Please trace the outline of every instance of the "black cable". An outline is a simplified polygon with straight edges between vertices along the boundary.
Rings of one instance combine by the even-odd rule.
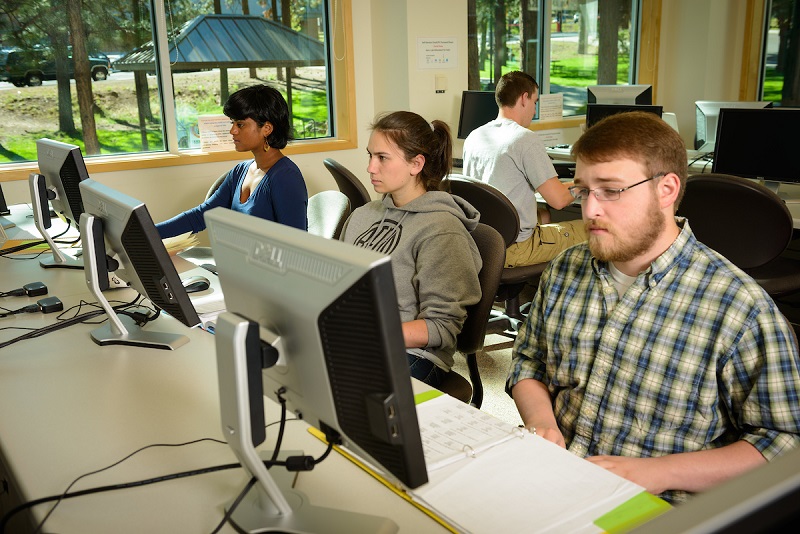
[[[105,314],[105,310],[101,308],[84,313],[39,329],[28,332],[10,340],[0,343],[0,349],[4,348],[17,342],[42,336],[88,320]],[[141,297],[138,294],[133,301],[114,307],[115,311],[135,305]],[[74,308],[73,307],[59,315],[58,319],[66,313]],[[92,302],[91,305],[97,305]],[[78,305],[79,310],[81,305]]]
[[[8,511],[0,521],[0,534],[3,534],[8,523],[14,515],[40,504],[57,501],[36,528],[36,533],[40,530],[46,520],[63,500],[98,493],[142,486],[176,479],[205,474],[241,467],[240,463],[223,464],[216,466],[176,473],[133,482],[96,487],[69,493],[69,489],[80,480],[85,477],[105,471],[114,467],[142,451],[156,447],[178,447],[208,441],[224,444],[227,442],[213,438],[201,438],[193,441],[177,444],[153,444],[142,447],[110,465],[92,472],[81,475],[71,482],[62,494],[41,498],[23,503]],[[285,466],[286,462],[281,461],[271,462],[265,461],[264,463],[267,468],[274,466]],[[328,450],[319,459],[314,461],[315,464],[324,459],[333,447],[329,444]],[[298,417],[288,421],[301,421]],[[280,422],[275,422],[266,426],[267,428]],[[240,496],[244,497],[246,491]]]
[[[251,477],[251,478],[237,497],[226,511],[221,520],[211,533],[212,534],[217,534],[227,522],[231,520],[233,514],[249,491],[254,487],[257,481],[256,477]]]

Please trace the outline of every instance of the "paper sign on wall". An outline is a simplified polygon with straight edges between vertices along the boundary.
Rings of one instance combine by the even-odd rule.
[[[456,68],[458,56],[457,51],[457,42],[456,38],[417,38],[418,69],[445,69]]]

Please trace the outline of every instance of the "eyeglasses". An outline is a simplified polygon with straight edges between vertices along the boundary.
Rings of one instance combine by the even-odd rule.
[[[666,175],[668,173],[659,173],[644,180],[623,188],[607,188],[603,187],[594,189],[578,186],[572,186],[567,189],[574,198],[583,200],[587,199],[590,193],[593,193],[597,200],[602,201],[615,201],[619,199],[621,193],[641,184],[645,183]]]

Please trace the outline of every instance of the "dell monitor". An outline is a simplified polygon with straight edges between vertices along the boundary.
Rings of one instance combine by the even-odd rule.
[[[244,530],[246,510],[260,510],[254,520],[259,528],[278,523],[299,532],[318,511],[304,504],[296,510],[287,504],[287,490],[279,490],[271,475],[280,476],[277,466],[268,473],[253,447],[264,440],[263,396],[285,401],[288,408],[325,433],[329,442],[338,442],[388,478],[415,489],[428,480],[389,256],[218,207],[204,214],[228,312],[219,315],[215,328],[222,423],[226,438],[244,467],[258,480],[257,489],[233,512],[234,523]],[[337,525],[336,510],[321,511],[324,532]],[[374,525],[367,527],[338,527],[338,532],[379,531]],[[278,356],[261,369],[267,348]],[[380,523],[389,519],[366,516]]]
[[[66,255],[59,249],[47,230],[52,225],[50,211],[51,207],[58,216],[77,227],[83,206],[78,184],[89,177],[80,149],[78,146],[44,138],[36,141],[38,165],[41,173],[30,173],[29,182],[35,225],[49,245],[53,256],[40,259],[40,265],[45,268],[56,267],[83,269],[83,261],[79,258]]]
[[[99,345],[120,344],[172,350],[187,342],[189,338],[180,334],[158,332],[138,325],[128,315],[116,313],[102,292],[109,288],[109,273],[112,272],[149,300],[155,307],[165,311],[189,327],[197,325],[200,321],[144,203],[88,178],[79,184],[85,210],[81,216],[80,225],[86,281],[89,288],[107,314],[108,320],[103,326],[91,332],[92,339]]]
[[[587,87],[587,103],[629,105],[653,105],[652,85],[596,85]]]
[[[586,127],[590,128],[602,119],[615,114],[636,111],[642,111],[655,114],[660,117],[662,116],[662,106],[646,105],[625,105],[603,104],[587,104]]]
[[[719,120],[716,135],[716,142],[712,172],[771,181],[770,188],[776,191],[780,182],[789,183],[800,183],[800,160],[797,156],[797,129],[800,124],[800,108],[773,108],[757,109],[735,108],[722,108],[719,113]]]
[[[761,109],[768,107],[772,107],[772,102],[764,101],[740,102],[695,101],[696,126],[694,144],[695,150],[706,152],[714,152],[715,148],[715,140],[717,132],[719,112],[721,108]]]
[[[497,118],[499,110],[493,91],[463,91],[462,96],[457,137],[464,140],[475,129]]]

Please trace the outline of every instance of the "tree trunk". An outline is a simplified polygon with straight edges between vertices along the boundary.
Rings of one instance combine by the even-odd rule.
[[[493,80],[495,88],[497,83],[502,75],[502,68],[505,64],[506,60],[506,47],[505,43],[506,25],[506,15],[505,0],[498,0],[495,5],[494,30],[494,73]]]
[[[541,74],[538,71],[537,64],[539,47],[537,41],[537,24],[539,12],[535,9],[538,4],[537,0],[520,0],[520,69],[529,74],[535,78]]]
[[[91,75],[85,39],[85,32],[82,19],[81,8],[81,0],[67,0],[67,8],[70,31],[72,38],[72,49],[75,74],[74,73],[85,149],[86,154],[94,155],[100,153],[100,148],[94,116],[94,102],[91,83]]]
[[[480,77],[479,54],[477,14],[477,0],[468,0],[467,6],[468,16],[468,90],[480,90]]]
[[[797,45],[800,43],[800,24],[792,24],[791,32],[789,38],[789,42],[795,45],[787,47],[784,74],[784,79],[781,106],[800,106],[800,46]],[[794,2],[794,13],[792,19],[795,21],[800,21],[800,1]]]
[[[56,68],[57,93],[58,107],[59,131],[75,135],[77,132],[74,121],[71,97],[71,90],[70,79],[68,71],[68,41],[67,34],[59,31],[58,34],[52,36],[54,46],[53,49]]]
[[[617,85],[618,59],[618,31],[621,18],[620,0],[605,0],[599,3],[599,26],[598,71],[597,78],[598,84],[606,84]]]

